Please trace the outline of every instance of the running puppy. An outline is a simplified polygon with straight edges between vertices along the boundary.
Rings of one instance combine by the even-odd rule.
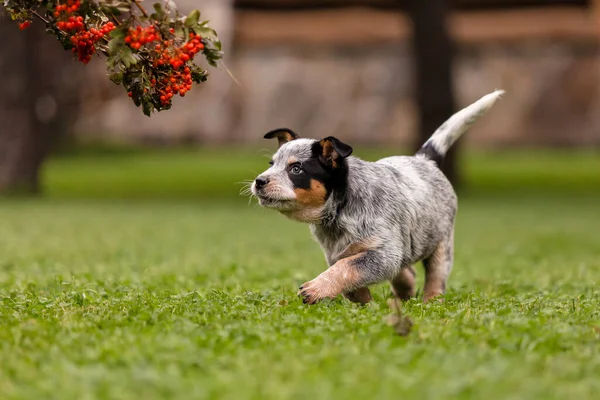
[[[351,156],[353,148],[333,136],[320,140],[302,139],[289,129],[278,129],[265,134],[266,139],[277,138],[279,146],[271,162],[271,167],[257,177],[251,187],[252,194],[259,199],[261,206],[274,209],[294,220],[309,223],[312,232],[324,251],[329,268],[318,276],[300,287],[299,294],[305,303],[314,304],[321,300],[342,294],[352,301],[364,304],[372,300],[368,286],[386,280],[390,281],[394,295],[405,300],[415,295],[415,263],[422,260],[425,270],[424,302],[445,293],[447,279],[452,269],[454,220],[457,209],[457,197],[451,185],[439,168],[444,155],[453,143],[505,93],[499,89],[455,114],[440,127],[414,156],[396,156],[382,159],[376,162],[367,162]]]

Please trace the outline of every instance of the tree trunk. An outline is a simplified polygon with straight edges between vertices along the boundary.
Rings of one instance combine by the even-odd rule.
[[[451,8],[450,0],[410,0],[410,12],[413,24],[413,53],[415,58],[416,94],[419,111],[419,129],[417,149],[426,141],[441,124],[451,116],[455,109],[452,80],[452,67],[454,51],[451,38],[447,28],[447,23]],[[442,166],[442,170],[455,187],[460,184],[459,173],[457,166],[457,143],[448,152]]]
[[[70,56],[55,39],[45,33],[45,28],[40,21],[34,21],[31,27],[23,31],[19,30],[17,23],[3,16],[0,20],[0,35],[2,42],[0,49],[0,74],[2,87],[0,101],[0,194],[34,194],[40,192],[40,169],[52,146],[56,141],[60,132],[65,130],[65,125],[72,121],[68,118],[60,118],[59,110],[65,114],[75,94],[64,95],[66,91],[63,82],[67,76],[73,80],[72,62]]]

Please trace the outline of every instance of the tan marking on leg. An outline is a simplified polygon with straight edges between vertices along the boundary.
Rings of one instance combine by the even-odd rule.
[[[340,260],[316,278],[303,284],[298,294],[302,296],[305,303],[312,304],[326,298],[333,298],[343,293],[347,293],[355,290],[361,286],[362,276],[360,271],[355,268],[354,261],[362,255],[362,253]]]
[[[452,261],[449,256],[448,247],[449,243],[445,242],[441,242],[436,248],[430,257],[423,261],[425,268],[424,302],[427,302],[435,298],[444,294],[446,289],[446,283],[449,272],[449,265]]]
[[[403,268],[398,274],[398,275],[391,280],[392,290],[393,294],[400,299],[404,301],[408,300],[416,295],[415,286],[415,278],[416,274],[415,270],[413,266],[409,266]]]
[[[359,253],[361,253],[377,247],[379,243],[376,238],[365,238],[365,239],[351,244],[347,246],[337,258],[337,259],[341,259],[345,258],[350,257]]]
[[[372,300],[372,297],[369,288],[365,287],[363,287],[354,291],[346,293],[344,293],[344,296],[349,300],[356,303],[361,303],[359,304],[364,305],[366,304]]]
[[[378,242],[375,238],[367,238],[365,239],[348,245],[340,255],[336,259],[338,260],[349,259],[376,247]],[[354,302],[359,303],[364,305],[372,300],[372,297],[370,291],[366,286],[352,291],[344,293],[345,297]]]

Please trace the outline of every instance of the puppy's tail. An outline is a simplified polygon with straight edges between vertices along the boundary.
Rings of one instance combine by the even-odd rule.
[[[504,94],[504,90],[497,90],[479,99],[474,103],[452,115],[446,122],[442,124],[424,144],[415,155],[425,157],[434,161],[439,166],[448,150],[471,125],[488,111],[500,97]]]

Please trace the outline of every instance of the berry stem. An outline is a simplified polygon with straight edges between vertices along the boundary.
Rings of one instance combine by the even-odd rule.
[[[134,2],[137,7],[142,13],[144,16],[144,17],[148,18],[148,15],[144,8],[140,5],[138,0],[134,0]]]
[[[120,23],[120,21],[116,18],[117,17],[113,15],[115,14],[110,13],[108,14],[109,16],[115,24],[119,25]]]

